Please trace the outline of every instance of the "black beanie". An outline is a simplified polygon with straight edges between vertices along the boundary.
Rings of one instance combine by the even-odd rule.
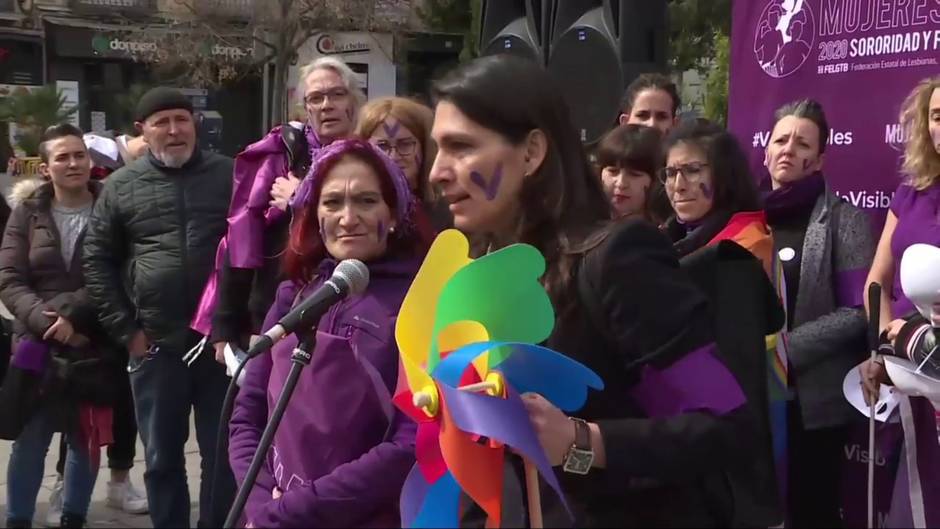
[[[155,87],[144,94],[139,101],[136,108],[135,120],[142,122],[155,113],[165,110],[176,109],[182,109],[192,113],[193,109],[192,102],[178,90],[167,87]]]

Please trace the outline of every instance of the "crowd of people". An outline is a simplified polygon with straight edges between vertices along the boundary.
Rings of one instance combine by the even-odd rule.
[[[415,462],[416,424],[390,404],[400,376],[394,329],[399,307],[436,233],[451,227],[467,234],[475,257],[518,242],[537,247],[547,262],[542,282],[554,305],[557,323],[546,345],[592,368],[606,382],[572,418],[535,393],[522,396],[534,429],[564,488],[574,519],[552,494],[541,495],[546,526],[841,527],[842,448],[858,413],[843,396],[842,378],[858,368],[867,399],[877,399],[880,384],[891,383],[881,358],[868,359],[868,317],[878,318],[889,343],[918,315],[900,287],[898,264],[905,249],[918,242],[940,247],[940,78],[926,79],[907,98],[902,119],[908,130],[903,176],[877,246],[865,213],[836,196],[824,174],[829,128],[823,107],[809,98],[792,102],[767,119],[774,126],[765,154],[766,179],[752,173],[738,140],[721,126],[703,119],[679,120],[679,94],[669,77],[644,73],[627,88],[618,125],[588,151],[581,143],[560,90],[547,72],[525,59],[503,55],[480,58],[457,68],[432,84],[433,109],[415,100],[392,96],[368,101],[347,64],[333,57],[318,59],[301,70],[304,119],[276,127],[233,159],[199,149],[191,102],[173,88],[154,88],[140,99],[135,117],[139,135],[103,182],[92,177],[93,160],[80,129],[56,125],[42,135],[42,180],[20,187],[0,246],[0,298],[15,316],[15,343],[0,395],[0,434],[14,442],[7,473],[7,528],[32,525],[45,456],[55,432],[63,432],[61,527],[85,525],[102,446],[107,446],[116,506],[149,513],[154,527],[189,527],[191,513],[184,452],[193,413],[201,461],[198,526],[220,527],[246,477],[290,368],[291,353],[305,335],[316,333],[311,365],[303,371],[239,521],[246,527],[388,527],[400,525],[399,501],[406,476]],[[248,363],[231,419],[222,416],[228,352],[249,349],[258,336],[318,289],[345,258],[363,260],[371,272],[367,291],[336,303],[312,329],[302,329]],[[145,499],[127,480],[138,429],[145,449]],[[523,496],[506,493],[503,523],[528,526]],[[920,520],[917,505],[901,487],[892,508],[899,520]],[[867,315],[864,293],[872,281],[884,287],[880,313]],[[506,491],[523,490],[522,465],[509,465]],[[592,455],[588,473],[567,471],[573,453]],[[468,502],[460,512],[465,525],[481,525],[481,511]],[[911,397],[915,409],[934,410],[929,400]],[[919,495],[921,512],[933,499],[927,487]],[[220,427],[230,434],[217,444]]]

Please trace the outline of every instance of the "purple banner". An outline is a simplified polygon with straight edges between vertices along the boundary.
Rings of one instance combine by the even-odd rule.
[[[733,3],[729,97],[729,127],[749,150],[752,166],[761,179],[768,177],[763,165],[764,151],[769,141],[774,110],[787,102],[802,98],[814,98],[823,104],[831,128],[824,172],[832,189],[851,203],[871,213],[879,228],[901,176],[899,171],[905,136],[897,122],[902,101],[921,79],[940,73],[940,0],[738,0]]]

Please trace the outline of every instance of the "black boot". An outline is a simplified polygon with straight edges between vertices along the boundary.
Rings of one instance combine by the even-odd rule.
[[[29,529],[31,526],[31,520],[20,520],[8,519],[6,523],[6,527],[12,529]]]
[[[61,519],[61,523],[60,527],[64,529],[80,529],[84,527],[85,522],[85,518],[81,516],[69,513],[63,512]]]

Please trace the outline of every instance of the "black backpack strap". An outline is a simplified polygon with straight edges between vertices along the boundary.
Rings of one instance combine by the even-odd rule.
[[[307,139],[304,134],[303,130],[299,130],[289,124],[281,125],[280,136],[286,150],[289,170],[293,172],[298,178],[304,178],[310,167],[311,162]]]

